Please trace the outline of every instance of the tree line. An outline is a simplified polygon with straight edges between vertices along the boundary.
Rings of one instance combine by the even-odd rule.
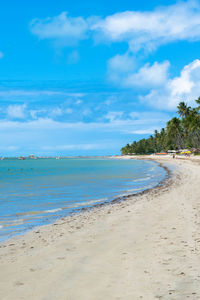
[[[184,102],[180,102],[176,109],[178,109],[177,113],[179,117],[174,117],[169,121],[167,123],[165,128],[163,128],[159,131],[155,130],[154,135],[152,135],[146,139],[145,138],[138,141],[134,141],[132,144],[128,144],[120,150],[122,154],[150,154],[160,152],[165,152],[169,150],[175,150],[196,148],[200,148],[200,96],[196,101],[197,106],[193,109]]]

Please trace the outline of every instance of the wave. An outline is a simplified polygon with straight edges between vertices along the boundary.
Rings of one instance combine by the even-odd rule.
[[[133,180],[133,182],[143,182],[141,181],[145,182],[143,181],[148,180],[152,178],[151,176],[147,176],[147,177],[136,179]]]
[[[24,224],[24,219],[13,219],[15,220],[10,220],[6,221],[3,225],[0,225],[0,228],[13,226],[22,225]]]
[[[45,210],[44,213],[50,213],[57,212],[63,210],[63,208],[55,208],[57,209],[53,209]]]
[[[99,199],[95,199],[83,202],[74,203],[65,207],[63,207],[63,209],[76,208],[84,206],[92,205],[93,204],[103,202],[108,200],[108,198],[103,198]]]

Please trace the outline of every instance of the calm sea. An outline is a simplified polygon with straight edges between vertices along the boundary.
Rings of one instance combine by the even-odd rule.
[[[35,160],[31,159],[21,160],[14,159],[0,161],[0,241],[29,230],[36,226],[51,223],[56,219],[77,211],[84,207],[89,207],[106,201],[110,201],[119,196],[137,193],[158,184],[166,175],[166,171],[153,161],[129,160],[106,159],[92,158],[88,159],[84,158],[65,158],[57,160],[55,159],[39,159]]]

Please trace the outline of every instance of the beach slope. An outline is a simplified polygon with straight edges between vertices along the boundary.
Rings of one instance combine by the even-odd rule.
[[[21,299],[38,300],[64,300],[141,299],[149,300],[154,299],[200,299],[200,163],[187,160],[173,160],[169,161],[177,167],[174,177],[164,186],[150,191],[141,195],[132,197],[125,201],[87,211],[75,216],[60,220],[55,224],[37,228],[24,236],[13,239],[1,245],[0,252],[0,299],[5,300]],[[161,161],[168,164],[168,157]]]

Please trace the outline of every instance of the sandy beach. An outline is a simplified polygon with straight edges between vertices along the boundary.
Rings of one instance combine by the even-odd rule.
[[[151,157],[164,165],[173,164],[173,175],[166,184],[141,195],[131,197],[124,201],[96,208],[62,219],[51,225],[39,227],[23,236],[17,237],[0,244],[0,300],[7,300],[78,300],[127,299],[134,300],[143,299],[147,300],[156,299],[200,299],[200,159],[174,159],[167,157]]]

